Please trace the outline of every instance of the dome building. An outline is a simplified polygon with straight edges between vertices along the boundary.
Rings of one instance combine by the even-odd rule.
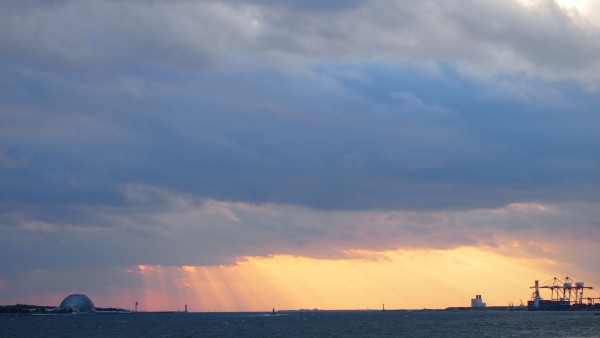
[[[81,294],[73,294],[66,297],[61,303],[59,307],[61,312],[84,313],[95,313],[95,307],[93,303],[90,298],[85,295]]]

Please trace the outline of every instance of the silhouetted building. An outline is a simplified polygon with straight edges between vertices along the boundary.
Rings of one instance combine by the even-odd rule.
[[[475,295],[477,296],[473,299],[471,299],[471,307],[474,308],[479,308],[486,307],[486,303],[483,303],[482,296],[480,295]]]

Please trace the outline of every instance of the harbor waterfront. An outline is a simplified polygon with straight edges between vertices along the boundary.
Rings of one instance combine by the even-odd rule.
[[[0,0],[0,337],[291,337],[416,336],[431,337],[600,336],[600,167],[600,0]]]
[[[259,336],[306,337],[337,336],[350,337],[409,336],[413,337],[438,336],[477,337],[481,336],[542,337],[596,337],[600,336],[600,304],[596,303],[597,297],[584,297],[583,289],[593,289],[582,282],[571,283],[567,276],[563,281],[556,278],[541,284],[535,280],[534,291],[528,305],[488,306],[481,293],[472,298],[470,307],[452,307],[437,310],[429,309],[416,310],[386,309],[383,303],[380,310],[290,310],[262,312],[188,312],[187,303],[184,311],[168,312],[137,312],[139,302],[135,301],[135,311],[115,308],[97,308],[89,297],[83,294],[72,294],[65,297],[58,307],[26,305],[0,306],[0,337],[44,337],[48,336],[71,337],[120,337],[143,336],[180,337],[211,336],[249,337]],[[540,295],[540,289],[547,289],[551,291],[550,299],[544,300]],[[564,304],[565,306],[551,306],[546,304]],[[535,303],[544,305],[534,307]]]
[[[183,312],[163,313],[145,313],[86,315],[54,315],[0,316],[0,331],[2,337],[45,337],[49,336],[70,337],[109,337],[153,336],[172,337],[218,336],[242,337],[261,336],[309,337],[336,336],[348,337],[403,336],[456,336],[465,337],[484,336],[539,337],[543,336],[562,337],[600,337],[600,317],[592,311],[567,311],[547,312],[525,311],[494,311],[408,310],[386,311],[375,310],[365,311],[321,311],[287,311],[256,313],[187,313]]]

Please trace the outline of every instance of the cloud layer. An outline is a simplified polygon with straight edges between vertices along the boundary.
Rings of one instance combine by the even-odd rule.
[[[565,243],[586,247],[597,240],[600,175],[600,60],[600,23],[593,3],[585,13],[550,0],[489,2],[469,0],[439,1],[149,1],[126,1],[3,1],[0,9],[0,254],[24,253],[1,263],[0,292],[16,292],[14,282],[34,271],[81,269],[91,265],[113,272],[133,265],[201,265],[230,264],[240,257],[284,254],[326,258],[350,258],[352,250],[486,246],[510,255],[513,244],[522,255],[544,255],[543,250],[560,250]],[[585,266],[594,262],[574,254],[564,259]]]
[[[147,3],[136,1],[95,1],[82,3],[75,1],[46,2],[42,1],[3,2],[3,49],[8,57],[31,64],[69,68],[127,63],[166,64],[184,68],[202,68],[218,63],[255,57],[297,62],[327,60],[350,62],[369,60],[388,62],[435,63],[445,59],[455,63],[463,70],[492,75],[502,72],[526,72],[533,75],[559,79],[578,79],[597,83],[599,62],[596,57],[600,50],[597,18],[550,0],[512,1],[493,3],[472,0],[432,1],[417,3],[397,0],[384,2],[372,1],[319,2],[223,1],[154,1]],[[597,5],[589,3],[587,13],[598,11]]]

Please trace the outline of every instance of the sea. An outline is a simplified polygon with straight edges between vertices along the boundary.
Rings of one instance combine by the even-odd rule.
[[[0,337],[600,337],[600,316],[592,311],[538,312],[517,311],[418,311],[282,311],[274,314],[268,313],[143,313],[117,314],[0,316]]]

